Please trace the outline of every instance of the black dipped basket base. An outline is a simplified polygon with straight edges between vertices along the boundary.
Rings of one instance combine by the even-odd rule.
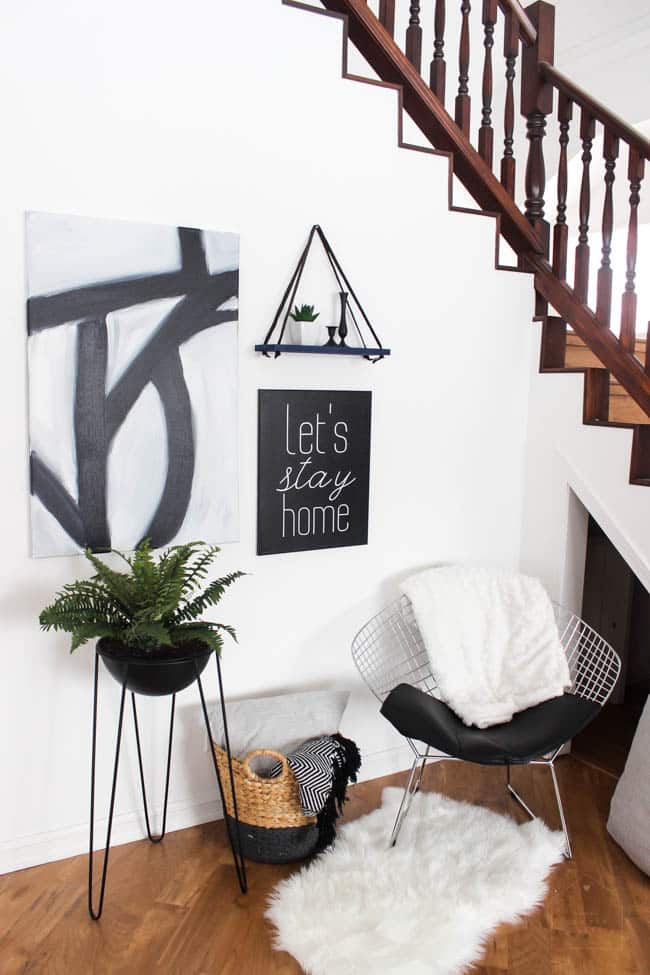
[[[252,825],[239,821],[239,835],[241,846],[241,852],[245,858],[259,863],[278,864],[290,863],[305,859],[317,850],[319,839],[319,828],[316,822],[301,826],[273,828]],[[226,814],[228,825],[232,830],[235,826],[235,819]]]

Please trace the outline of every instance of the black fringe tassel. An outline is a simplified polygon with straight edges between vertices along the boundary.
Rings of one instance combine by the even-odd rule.
[[[357,774],[361,766],[361,759],[359,751],[355,742],[336,733],[331,736],[338,745],[333,764],[333,775],[332,790],[327,801],[317,818],[319,837],[316,852],[320,852],[329,846],[334,841],[336,833],[336,821],[342,813],[344,804],[347,800],[347,790],[349,783],[357,781]]]

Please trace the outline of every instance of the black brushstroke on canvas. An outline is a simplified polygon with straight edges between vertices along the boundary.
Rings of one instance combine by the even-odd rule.
[[[62,484],[58,478],[40,458],[36,452],[32,451],[30,457],[30,471],[31,493],[38,497],[46,508],[56,519],[72,540],[82,547],[85,543],[85,529],[77,503]]]
[[[99,551],[111,548],[106,506],[106,475],[109,451],[114,438],[148,382],[154,383],[160,397],[166,422],[168,469],[162,496],[144,535],[157,547],[167,544],[178,532],[189,506],[195,463],[195,445],[190,398],[181,363],[180,347],[203,330],[236,320],[237,310],[216,310],[238,294],[238,270],[209,275],[201,230],[179,227],[178,231],[181,256],[181,271],[164,274],[129,277],[49,295],[34,296],[28,300],[28,333],[77,320],[77,372],[74,409],[74,430],[77,461],[78,501],[73,498],[57,477],[33,450],[30,459],[31,490],[76,544]],[[106,314],[158,298],[182,296],[109,392],[105,393],[108,343]]]
[[[178,233],[181,255],[181,261],[182,271],[189,276],[203,277],[208,275],[208,267],[201,232],[191,228],[178,227]]]
[[[108,449],[104,404],[105,400],[105,385],[108,355],[108,338],[105,318],[80,323],[77,329],[77,366],[74,411],[74,430],[77,465],[78,505],[82,523],[85,529],[86,545],[94,550],[104,550],[111,547],[107,518],[106,491],[106,480]]]
[[[208,328],[235,320],[237,311],[213,311],[237,293],[237,272],[227,272],[211,277],[205,288],[179,302],[163,320],[159,328],[138,356],[133,360],[107,396],[106,405],[108,435],[110,440],[138,398],[147,383],[151,380],[157,364],[167,355],[179,348],[191,337]]]
[[[159,547],[175,536],[180,528],[190,499],[195,463],[194,441],[190,395],[184,380],[180,355],[177,348],[162,359],[152,377],[163,405],[166,424],[168,457],[174,457],[174,464],[170,465],[163,493],[157,509],[145,533],[154,547]]]

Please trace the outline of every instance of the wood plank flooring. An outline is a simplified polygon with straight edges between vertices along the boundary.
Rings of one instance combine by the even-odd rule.
[[[143,841],[114,848],[111,856],[104,915],[96,924],[86,914],[87,858],[81,856],[0,877],[0,974],[5,975],[150,975],[300,975],[301,970],[291,956],[271,950],[271,932],[264,918],[265,902],[275,882],[297,868],[249,864],[249,895],[239,895],[222,822],[169,834],[159,847]],[[559,759],[557,767],[572,831],[575,859],[554,868],[546,904],[521,924],[501,927],[491,938],[481,963],[472,972],[488,975],[650,975],[650,882],[606,835],[605,824],[615,779],[570,757]],[[526,819],[515,803],[505,796],[505,771],[442,761],[428,768],[423,786]],[[516,770],[514,783],[553,827],[558,826],[548,770],[541,767]],[[383,785],[404,783],[403,774],[354,786],[345,818],[354,819],[377,806]],[[381,975],[369,960],[368,975]]]

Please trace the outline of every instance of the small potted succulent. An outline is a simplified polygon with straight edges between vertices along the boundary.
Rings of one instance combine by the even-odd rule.
[[[225,590],[244,573],[237,571],[206,583],[207,574],[220,549],[199,541],[175,546],[163,552],[156,561],[148,539],[139,544],[131,557],[119,552],[114,553],[125,562],[128,571],[116,571],[88,550],[84,553],[96,572],[91,578],[65,585],[52,604],[41,612],[39,620],[42,629],[68,632],[72,635],[71,652],[91,639],[98,638],[97,651],[111,674],[129,690],[155,696],[177,692],[190,685],[203,670],[213,652],[221,653],[223,631],[236,639],[235,632],[230,625],[203,620],[202,613],[219,602]]]
[[[319,313],[314,311],[314,305],[301,304],[300,308],[297,304],[289,315],[293,320],[291,324],[291,337],[294,345],[315,346],[321,344],[321,325],[316,323]]]

